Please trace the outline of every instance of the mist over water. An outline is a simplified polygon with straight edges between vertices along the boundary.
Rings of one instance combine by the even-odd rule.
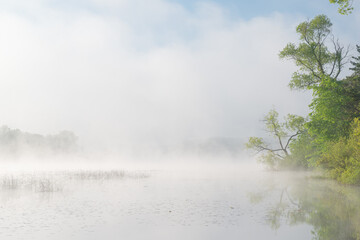
[[[0,202],[2,213],[0,221],[0,236],[4,239],[26,239],[30,237],[36,239],[118,239],[124,235],[128,239],[181,239],[185,237],[189,239],[237,239],[242,236],[252,239],[307,239],[316,238],[325,234],[330,239],[349,239],[359,232],[359,188],[341,186],[335,183],[315,178],[313,173],[289,172],[276,173],[267,171],[252,163],[197,164],[171,165],[153,165],[148,169],[134,170],[134,165],[123,171],[115,165],[96,165],[80,166],[76,169],[39,170],[3,171],[0,174],[1,195]]]
[[[319,178],[315,172],[278,172],[268,171],[253,158],[248,155],[236,140],[226,138],[186,142],[182,145],[139,147],[120,152],[114,151],[86,151],[78,146],[76,135],[69,132],[49,135],[40,135],[5,128],[0,135],[2,161],[0,165],[0,208],[2,212],[0,219],[0,239],[97,239],[101,238],[112,239],[169,239],[237,239],[244,236],[249,239],[351,239],[359,233],[360,219],[360,191],[359,187],[347,187]]]
[[[3,0],[0,7],[0,239],[9,240],[173,239],[300,239],[358,239],[360,235],[360,188],[352,186],[345,186],[320,178],[316,172],[270,172],[244,150],[244,144],[250,136],[262,134],[264,113],[275,107],[281,116],[290,113],[307,116],[311,93],[292,92],[286,87],[295,68],[292,64],[279,61],[278,54],[285,44],[297,40],[294,26],[309,15],[302,12],[268,11],[266,15],[259,15],[253,8],[259,9],[258,1],[198,1],[84,0],[80,1],[26,0],[9,1]],[[336,29],[351,44],[359,39],[358,23],[360,19],[357,15],[342,28]],[[328,3],[300,1],[302,10],[315,11],[329,8]],[[300,7],[299,2],[291,2],[292,8]],[[279,1],[270,4],[289,6]],[[235,13],[234,9],[240,9],[243,15]]]

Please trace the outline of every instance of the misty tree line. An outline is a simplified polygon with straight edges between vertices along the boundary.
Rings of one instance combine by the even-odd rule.
[[[283,121],[279,120],[279,115],[275,109],[271,110],[264,119],[266,129],[275,141],[269,142],[259,137],[251,137],[246,146],[261,154],[260,160],[272,169],[295,168],[319,168],[324,169],[327,175],[343,183],[360,184],[360,46],[356,45],[355,55],[350,56],[350,48],[343,45],[333,35],[331,29],[332,23],[326,15],[319,15],[311,20],[300,23],[296,28],[299,38],[299,44],[290,43],[279,53],[280,58],[290,60],[296,64],[299,70],[293,73],[289,86],[292,90],[311,91],[313,97],[309,106],[310,114],[306,117],[289,114]],[[352,9],[349,1],[333,1],[343,6],[344,15],[350,13]],[[343,77],[347,72],[347,76]]]
[[[57,134],[44,136],[44,135],[30,133],[24,132],[18,129],[12,129],[7,126],[2,126],[0,129],[0,153],[4,154],[13,155],[32,152],[33,153],[40,153],[63,154],[67,154],[76,152],[78,150],[77,139],[76,135],[70,131],[62,131]]]

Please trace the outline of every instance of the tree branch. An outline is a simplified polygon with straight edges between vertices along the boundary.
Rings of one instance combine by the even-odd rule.
[[[292,139],[302,133],[302,131],[298,130],[297,133],[296,133],[293,135],[291,135],[287,142],[286,146],[284,147],[287,148],[289,144],[292,140]]]

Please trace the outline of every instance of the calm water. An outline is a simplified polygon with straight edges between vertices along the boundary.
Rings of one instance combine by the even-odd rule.
[[[135,171],[131,172],[115,171],[91,171],[4,173],[0,176],[1,193],[0,198],[0,239],[130,239],[349,239],[360,239],[360,189],[355,187],[345,187],[330,181],[315,178],[307,173],[273,173],[259,170],[223,169],[218,170],[170,171]]]

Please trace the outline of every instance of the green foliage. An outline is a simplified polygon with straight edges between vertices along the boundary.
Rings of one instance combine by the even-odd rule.
[[[275,140],[277,147],[271,147],[275,144],[268,144],[262,138],[250,137],[247,147],[255,150],[259,153],[265,153],[260,158],[262,162],[273,168],[284,168],[319,166],[327,170],[329,176],[343,183],[360,184],[360,120],[360,72],[360,46],[357,46],[358,57],[352,57],[350,70],[354,73],[343,79],[338,79],[347,61],[347,55],[349,51],[332,38],[329,42],[328,36],[331,36],[331,21],[324,15],[319,15],[310,21],[306,21],[299,24],[296,29],[300,40],[299,44],[289,43],[279,54],[280,58],[292,60],[300,69],[293,74],[289,85],[291,89],[307,89],[312,91],[313,97],[310,107],[309,121],[305,123],[305,119],[294,115],[288,115],[283,123],[278,120],[279,114],[274,110],[270,111],[264,120],[266,129]],[[334,0],[330,2],[339,4],[344,11],[352,11],[351,1]],[[327,45],[332,42],[331,48]]]
[[[358,51],[358,56],[356,57],[352,56],[353,61],[350,61],[350,63],[354,66],[349,69],[353,71],[353,76],[355,76],[359,77],[360,75],[360,45],[356,45],[357,53]]]
[[[353,9],[352,5],[353,1],[351,0],[329,0],[330,3],[338,4],[339,5],[338,12],[343,15],[347,15],[352,13]]]
[[[285,121],[284,126],[287,131],[296,132],[302,132],[305,130],[304,126],[305,120],[303,117],[291,114],[289,114],[285,117]]]
[[[296,30],[300,35],[300,40],[302,40],[306,43],[310,44],[319,43],[323,40],[329,35],[331,31],[330,29],[332,25],[331,21],[330,20],[327,16],[323,15],[319,15],[314,18],[314,19],[310,21],[306,21],[301,23],[297,26]],[[311,49],[305,48],[308,50],[312,51]],[[321,50],[320,48],[316,50]]]
[[[359,147],[354,132],[358,128],[353,125],[358,124],[358,120],[353,120],[360,118],[360,46],[357,46],[358,57],[352,57],[351,66],[352,74],[344,79],[338,79],[347,61],[348,50],[343,47],[335,40],[331,38],[332,46],[328,47],[328,36],[331,36],[331,21],[324,15],[319,15],[310,21],[306,21],[299,24],[296,29],[301,43],[297,45],[290,43],[280,52],[280,58],[292,59],[299,68],[293,75],[289,86],[293,89],[305,89],[312,90],[313,98],[310,107],[309,121],[304,125],[305,131],[296,140],[291,142],[289,149],[291,153],[283,162],[296,163],[301,165],[320,166],[326,169],[330,176],[344,183],[360,184]],[[334,0],[330,2],[339,4],[343,11],[352,11],[351,1]]]
[[[347,138],[342,138],[339,140],[328,145],[327,147],[327,151],[323,153],[319,163],[322,167],[326,169],[330,177],[334,178],[343,183],[354,184],[360,184],[360,119],[355,119],[352,124],[352,130],[350,136]]]
[[[284,137],[286,135],[285,128],[285,124],[283,123],[279,123],[278,116],[279,118],[279,115],[277,111],[273,109],[265,116],[264,120],[267,131],[271,133],[273,137],[278,138]]]
[[[255,149],[257,151],[261,151],[263,147],[267,147],[267,145],[265,144],[263,139],[262,138],[254,137],[250,137],[248,143],[246,143],[246,147],[250,149]]]
[[[273,147],[274,143],[270,144],[265,142],[263,138],[255,137],[250,137],[246,147],[254,150],[258,153],[262,154],[258,160],[268,166],[271,169],[275,169],[287,167],[302,166],[306,167],[306,165],[302,159],[300,164],[296,158],[291,158],[289,151],[290,146],[296,139],[304,130],[305,119],[300,116],[289,114],[285,117],[284,122],[279,122],[279,115],[276,110],[272,110],[265,116],[264,120],[266,130],[275,141],[276,147]]]
[[[310,159],[311,162],[328,170],[329,176],[343,183],[360,184],[360,169],[359,158],[353,156],[359,149],[359,147],[356,148],[355,141],[360,142],[354,138],[355,125],[359,123],[357,119],[360,115],[360,82],[358,77],[352,76],[341,81],[337,81],[328,77],[324,77],[319,85],[313,88],[313,100],[310,106],[312,111],[310,114],[310,120],[306,125],[310,134],[314,138],[312,143],[315,147],[315,158]]]
[[[313,98],[312,102],[309,106],[311,110],[309,123],[307,124],[310,134],[317,136],[317,140],[321,142],[337,140],[337,139],[348,134],[351,122],[355,116],[353,111],[349,111],[347,107],[352,100],[351,96],[347,95],[343,85],[343,83],[328,77],[324,77],[319,85],[313,88]]]
[[[317,150],[318,148],[314,139],[308,132],[309,131],[304,131],[299,137],[292,142],[291,143],[289,147],[291,154],[286,162],[287,169],[288,168],[301,168],[305,169],[309,167],[314,166],[319,154]]]
[[[316,136],[316,141],[324,146],[325,146],[327,141],[336,141],[342,137],[346,137],[349,135],[353,119],[360,117],[360,76],[353,75],[341,81],[337,81],[329,77],[323,77],[319,85],[313,87],[313,98],[312,102],[309,106],[311,110],[310,119],[306,126],[308,128],[311,135]]]
[[[329,50],[327,45],[328,37],[331,33],[331,28],[332,24],[329,18],[324,15],[318,15],[312,20],[303,22],[298,25],[296,30],[300,38],[300,42],[297,47],[294,43],[290,43],[280,52],[279,57],[282,59],[288,59],[293,60],[295,64],[299,67],[299,70],[293,74],[292,79],[289,85],[291,89],[311,89],[319,84],[324,76],[326,76],[337,79],[343,67],[348,51],[332,38],[332,50]]]

